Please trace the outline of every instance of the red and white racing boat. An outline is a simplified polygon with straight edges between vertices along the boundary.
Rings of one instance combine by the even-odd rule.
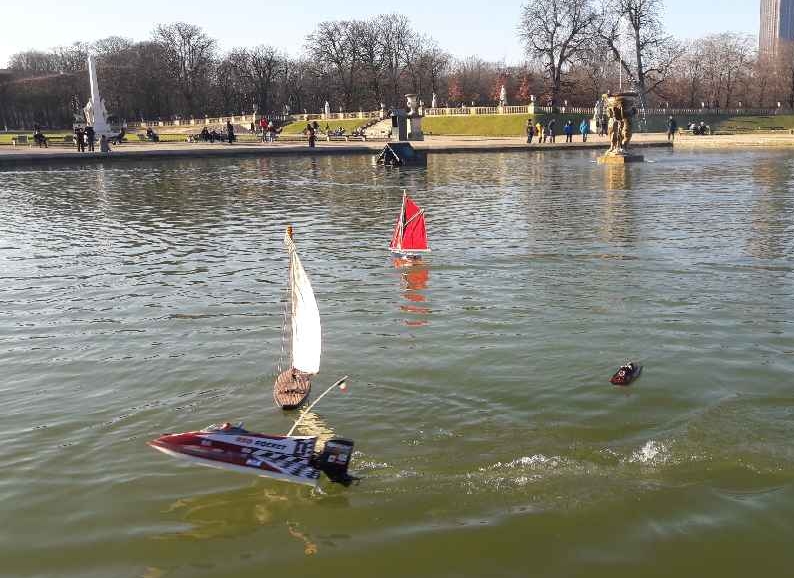
[[[298,418],[286,435],[274,435],[252,432],[244,429],[242,423],[235,425],[229,423],[215,424],[198,431],[165,434],[146,443],[151,447],[169,455],[203,465],[257,475],[262,477],[314,486],[318,484],[322,472],[332,481],[347,485],[356,479],[347,473],[354,445],[350,440],[335,438],[327,440],[321,452],[316,451],[317,438],[313,436],[291,436],[301,421],[322,398],[335,388],[346,392],[345,376],[326,389]]]
[[[150,446],[166,454],[207,466],[254,474],[258,476],[314,486],[318,484],[321,472],[325,472],[331,481],[345,483],[350,481],[347,471],[354,443],[340,438],[327,441],[322,453],[315,453],[316,436],[284,436],[256,433],[245,430],[241,424],[233,425],[226,423],[196,431],[164,435],[149,442]]]

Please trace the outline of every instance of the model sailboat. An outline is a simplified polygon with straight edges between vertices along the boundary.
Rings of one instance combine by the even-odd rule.
[[[312,377],[319,372],[321,352],[321,328],[319,312],[310,281],[298,256],[292,235],[292,228],[288,226],[284,241],[289,258],[289,304],[288,308],[289,324],[289,349],[291,360],[290,367],[278,375],[274,385],[274,398],[276,405],[286,410],[298,408],[310,394]]]
[[[430,251],[428,247],[424,211],[403,190],[402,205],[395,226],[389,248],[393,254],[405,257],[418,257]]]

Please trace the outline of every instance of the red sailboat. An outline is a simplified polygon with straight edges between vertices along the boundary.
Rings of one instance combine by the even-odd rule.
[[[389,249],[395,255],[406,257],[418,257],[430,251],[428,247],[424,211],[404,191],[401,209],[396,222]]]

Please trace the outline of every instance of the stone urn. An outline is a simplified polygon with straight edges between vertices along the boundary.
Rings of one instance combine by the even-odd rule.
[[[405,94],[408,111],[408,116],[417,116],[417,94]]]

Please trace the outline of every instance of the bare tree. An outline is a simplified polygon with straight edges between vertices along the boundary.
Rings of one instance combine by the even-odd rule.
[[[262,112],[275,110],[278,106],[275,100],[275,84],[287,62],[286,57],[275,48],[270,46],[260,45],[249,51],[249,74],[251,79],[254,98]]]
[[[67,46],[56,47],[53,52],[58,63],[58,70],[62,72],[73,72],[85,70],[87,66],[87,59],[90,48],[89,43],[80,42],[76,42],[71,45]]]
[[[329,69],[340,90],[344,106],[349,109],[352,107],[357,86],[357,75],[362,67],[359,52],[356,48],[356,39],[360,24],[355,21],[329,21],[318,24],[314,32],[307,37],[306,47],[309,54],[319,66]]]
[[[454,62],[454,72],[456,84],[454,94],[451,87],[450,92],[450,100],[465,102],[483,103],[488,100],[493,81],[497,74],[497,66],[487,62],[475,56],[468,57]]]
[[[388,92],[389,104],[396,105],[403,101],[400,92],[401,79],[408,66],[408,55],[415,52],[416,35],[411,28],[407,17],[397,14],[379,16],[380,25],[379,44],[379,50],[385,78],[388,84]]]
[[[592,7],[590,0],[529,0],[523,7],[519,30],[519,35],[522,39],[530,56],[541,59],[550,82],[552,103],[555,106],[559,101],[563,76],[573,60],[586,48],[591,37],[590,31],[596,19],[596,14]]]
[[[431,38],[417,35],[415,41],[415,51],[413,57],[409,57],[407,66],[410,75],[413,92],[421,95],[428,94],[440,94],[442,90],[442,80],[450,65],[451,56],[439,47],[436,41]]]
[[[382,86],[384,63],[380,49],[380,22],[378,18],[372,18],[364,22],[360,23],[356,47],[361,64],[361,82],[364,89],[364,98],[371,99],[372,104],[376,104],[384,100]]]
[[[32,50],[14,54],[10,57],[8,66],[11,70],[28,73],[34,73],[57,72],[59,67],[55,54]]]
[[[600,20],[594,29],[629,78],[633,82],[643,98],[667,79],[683,50],[677,41],[665,32],[662,22],[663,0],[604,0]]]
[[[170,74],[174,77],[184,99],[184,113],[198,113],[198,102],[202,93],[202,87],[207,81],[215,57],[216,41],[205,34],[201,27],[181,22],[169,24],[163,24],[156,26],[152,34],[153,41],[161,47],[164,59],[164,64]]]

